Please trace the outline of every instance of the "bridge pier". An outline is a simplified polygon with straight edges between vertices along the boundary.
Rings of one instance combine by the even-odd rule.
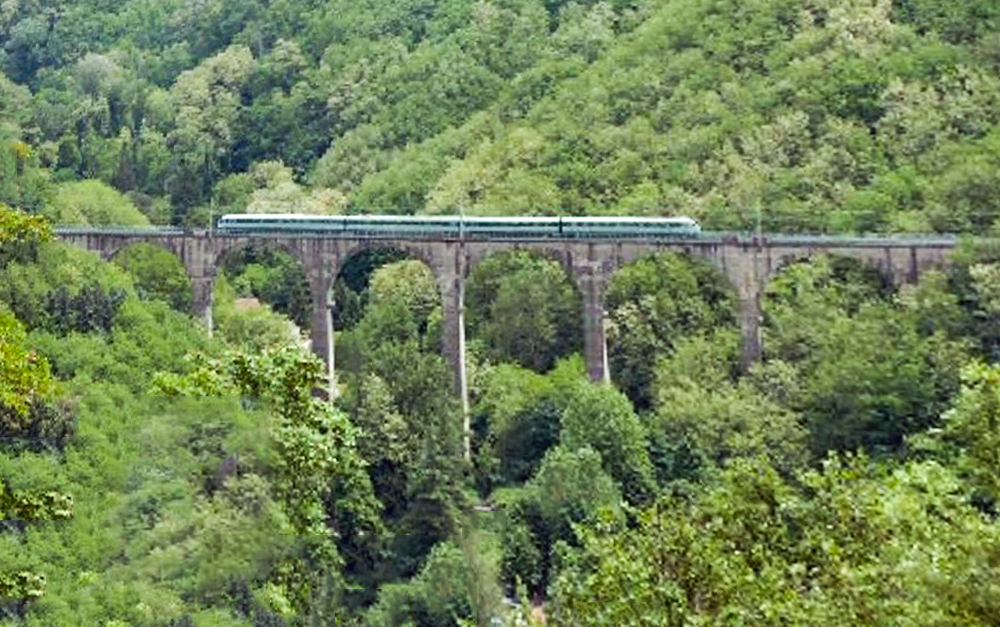
[[[606,314],[604,306],[605,284],[604,276],[590,264],[574,268],[583,301],[583,324],[584,354],[587,376],[593,383],[610,383],[610,372],[608,362],[606,327]]]
[[[191,304],[192,315],[203,322],[210,338],[212,336],[213,328],[213,319],[212,315],[214,283],[214,276],[200,276],[191,279],[192,289],[192,306]]]
[[[312,352],[322,360],[327,370],[328,389],[328,399],[335,399],[338,394],[335,365],[335,350],[334,345],[335,339],[332,312],[334,305],[330,288],[332,281],[322,267],[308,268],[311,300],[311,315],[310,342]]]
[[[444,359],[453,367],[454,388],[461,401],[463,414],[463,443],[465,460],[471,460],[471,425],[469,395],[467,374],[464,308],[465,252],[463,246],[456,246],[455,251],[454,265],[448,264],[449,269],[438,274],[438,281],[442,299],[442,315],[443,321],[442,350]]]
[[[762,355],[760,294],[756,293],[748,296],[740,296],[738,304],[738,315],[741,334],[741,349],[740,364],[742,372],[747,372],[752,365],[761,361]]]

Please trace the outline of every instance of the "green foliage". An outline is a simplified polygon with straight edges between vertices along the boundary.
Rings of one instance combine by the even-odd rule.
[[[902,22],[912,24],[919,31],[927,32],[931,31],[939,33],[944,40],[952,42],[971,42],[988,33],[995,31],[1000,22],[1000,13],[995,5],[989,2],[972,2],[956,5],[936,0],[898,0],[893,3],[894,17]]]
[[[798,390],[794,398],[788,399],[791,409],[802,413],[810,433],[812,449],[820,454],[831,449],[853,449],[861,447],[886,451],[899,449],[905,435],[932,427],[957,390],[957,369],[964,358],[961,347],[941,333],[925,334],[919,327],[921,320],[918,311],[907,310],[888,299],[889,289],[873,275],[864,281],[864,271],[848,263],[819,259],[807,264],[795,264],[769,285],[764,308],[766,325],[764,342],[769,362],[788,362],[797,372]]]
[[[39,244],[48,241],[52,238],[52,232],[49,223],[42,218],[28,214],[0,203],[0,264],[5,265],[11,262],[34,262]]]
[[[720,483],[688,503],[666,499],[643,515],[638,529],[616,533],[600,530],[584,534],[585,552],[568,564],[558,577],[550,621],[557,625],[709,625],[737,618],[745,624],[895,624],[990,625],[996,609],[990,582],[996,567],[990,556],[997,550],[997,528],[962,500],[955,476],[935,463],[920,463],[883,471],[862,457],[844,461],[829,459],[820,471],[807,471],[794,483],[784,481],[764,463],[738,462],[725,472]]]
[[[274,458],[269,463],[270,485],[291,526],[304,544],[305,555],[289,563],[287,572],[276,584],[293,611],[305,610],[327,572],[338,577],[344,564],[337,544],[355,549],[363,548],[370,542],[377,542],[381,525],[364,462],[357,454],[355,429],[345,415],[312,396],[313,389],[320,381],[322,366],[317,358],[292,347],[281,347],[256,354],[234,353],[221,360],[206,360],[197,370],[186,376],[164,374],[156,378],[156,387],[168,394],[232,394],[261,399],[269,405],[276,419],[269,429]]]
[[[275,312],[285,315],[303,329],[308,329],[311,323],[311,301],[309,284],[304,271],[292,256],[285,251],[264,246],[250,246],[245,249],[231,253],[222,260],[222,271],[240,298],[254,297],[271,306]]]
[[[477,398],[473,443],[476,485],[484,495],[496,487],[521,483],[534,475],[547,451],[559,441],[564,412],[579,389],[584,376],[582,360],[574,357],[560,362],[545,376],[513,364],[502,364],[487,368],[478,376],[474,391]]]
[[[424,566],[418,574],[406,583],[385,585],[381,590],[378,602],[365,614],[365,624],[374,627],[390,627],[406,625],[417,627],[458,627],[471,624],[487,627],[500,604],[500,590],[496,583],[495,564],[489,562],[488,557],[480,553],[481,539],[474,536],[460,539],[458,544],[447,542],[436,545],[431,551]]]
[[[5,419],[3,424],[5,432],[12,429],[17,433],[17,422],[28,417],[30,406],[37,401],[46,399],[52,392],[54,387],[48,362],[24,346],[26,336],[23,328],[14,316],[4,308],[0,308],[0,370],[0,407]]]
[[[5,448],[17,449],[18,440],[31,439],[35,445],[44,437],[61,444],[72,430],[65,416],[49,408],[55,389],[48,362],[28,348],[24,329],[19,320],[0,301],[0,452]],[[16,523],[51,520],[66,520],[73,516],[73,499],[71,495],[51,490],[14,490],[0,477],[0,522],[9,521]],[[5,263],[30,261],[35,255],[37,245],[51,237],[48,223],[0,204],[0,255]],[[19,614],[27,603],[42,596],[46,588],[46,576],[27,570],[13,571],[1,570],[0,575],[0,601],[17,599]]]
[[[55,400],[57,383],[53,377],[49,361],[35,351],[30,349],[28,339],[22,326],[13,315],[0,304],[0,445],[5,445],[13,449],[54,446],[60,447],[73,430],[73,417],[70,408]]]
[[[661,383],[655,412],[648,420],[650,455],[660,483],[677,486],[683,481],[697,481],[740,458],[763,458],[773,467],[787,474],[806,466],[810,458],[808,448],[808,432],[800,425],[800,417],[747,382],[736,384],[724,381],[713,384],[701,384],[687,379],[667,385]]]
[[[9,206],[33,212],[37,212],[44,207],[50,197],[50,173],[41,167],[38,151],[27,140],[28,133],[21,131],[16,120],[24,115],[20,112],[14,116],[4,116],[4,121],[0,126],[0,208]],[[0,73],[0,100],[4,100],[3,109],[25,103],[22,93],[7,82]]]
[[[51,220],[58,224],[92,226],[132,226],[136,227],[149,226],[149,219],[133,205],[131,201],[120,192],[103,182],[96,180],[85,180],[60,184],[57,188],[52,200],[50,215]]]
[[[204,224],[212,208],[277,207],[326,212],[348,206],[382,212],[463,207],[474,212],[692,214],[713,227],[749,228],[760,211],[766,229],[850,231],[988,228],[996,219],[996,129],[998,122],[996,10],[988,0],[949,5],[938,0],[806,4],[799,0],[764,0],[736,5],[728,0],[572,2],[553,1],[356,3],[334,0],[318,8],[296,0],[234,5],[212,0],[193,10],[183,2],[128,0],[113,8],[87,0],[76,0],[58,9],[30,3],[11,7],[3,16],[0,97],[6,123],[0,145],[0,201],[41,211],[48,202],[50,180],[97,182],[172,203],[174,224]],[[287,175],[280,184],[245,184],[255,166],[278,163]]]
[[[1000,372],[997,367],[974,362],[962,370],[962,388],[952,408],[943,415],[943,429],[934,435],[946,445],[946,450],[951,450],[952,463],[956,463],[960,471],[967,476],[976,493],[976,497],[994,507],[1000,495],[1000,464],[997,459],[1000,434]]]
[[[440,326],[441,312],[441,301],[434,276],[430,268],[421,261],[411,259],[391,263],[381,266],[371,274],[368,287],[368,308],[380,309],[394,303],[398,303],[407,309],[420,336],[440,334],[431,327]],[[429,348],[436,348],[441,341],[428,338],[425,345]]]
[[[396,555],[395,569],[402,574],[411,574],[434,544],[446,538],[457,528],[459,511],[466,499],[461,490],[463,467],[461,450],[462,444],[461,415],[451,391],[452,374],[439,355],[421,352],[416,344],[412,342],[375,344],[366,370],[385,381],[392,405],[405,421],[410,447],[405,464],[383,466],[382,483],[391,488],[378,494],[388,511],[398,516],[393,550]],[[400,494],[391,486],[404,486]]]
[[[578,524],[603,519],[616,525],[622,522],[621,493],[613,480],[602,468],[601,454],[590,448],[568,449],[561,445],[549,450],[536,474],[524,487],[506,494],[501,506],[505,518],[503,532],[502,580],[511,591],[517,583],[522,583],[533,593],[544,592],[555,569],[560,545],[566,543],[573,545],[578,543]]]
[[[629,2],[498,1],[231,2],[6,2],[0,22],[0,302],[0,364],[0,421],[20,438],[0,443],[0,473],[19,496],[59,489],[75,496],[73,521],[40,522],[0,534],[0,553],[17,573],[0,577],[0,595],[45,596],[1,609],[23,625],[213,625],[486,623],[494,613],[494,561],[465,530],[468,480],[451,372],[440,357],[440,294],[426,267],[390,252],[357,256],[334,286],[341,411],[311,398],[319,366],[294,348],[282,313],[307,328],[312,300],[304,274],[285,256],[254,249],[225,261],[213,341],[186,314],[190,289],[162,255],[125,250],[117,267],[51,242],[46,224],[9,206],[84,224],[207,224],[211,216],[234,211],[622,215],[693,215],[708,229],[834,232],[994,232],[1000,213],[1000,50],[995,2],[928,0],[672,0]],[[561,572],[550,615],[555,624],[992,624],[997,610],[995,506],[994,375],[988,366],[970,366],[961,389],[958,375],[969,353],[992,363],[1000,353],[1000,256],[983,249],[961,254],[954,269],[897,292],[884,281],[836,260],[787,268],[765,297],[765,362],[740,378],[732,294],[709,267],[659,255],[622,269],[608,289],[612,374],[622,393],[580,382],[580,300],[558,264],[522,254],[492,257],[478,267],[466,295],[477,434],[475,484],[504,514],[502,566],[509,593],[521,581],[538,594]],[[881,470],[859,459],[802,471],[828,450],[860,448],[936,459]],[[140,398],[158,370],[160,384],[178,394],[232,396],[225,401]],[[661,490],[672,496],[623,526],[622,501],[645,506]],[[274,309],[235,310],[235,296],[255,296]],[[220,357],[223,342],[242,345],[240,356]],[[181,359],[193,349],[210,355],[201,362]]]
[[[269,461],[266,413],[244,411],[237,400],[143,398],[129,394],[120,386],[92,382],[81,391],[79,430],[60,455],[0,452],[0,471],[19,487],[13,494],[48,492],[54,484],[73,494],[73,521],[33,523],[26,534],[0,534],[0,548],[13,564],[47,575],[46,595],[32,604],[25,620],[31,625],[104,624],[116,620],[128,623],[173,620],[188,612],[211,624],[238,625],[235,619],[209,621],[210,614],[229,616],[227,591],[233,578],[245,577],[259,589],[277,563],[298,551],[292,529],[265,479]]]
[[[77,294],[71,295],[67,287],[61,286],[49,293],[43,306],[44,329],[60,336],[72,332],[87,333],[92,331],[101,332],[110,331],[118,311],[125,299],[125,290],[106,292],[96,281],[82,286]]]
[[[361,320],[368,301],[368,290],[373,273],[379,267],[406,259],[406,254],[397,250],[385,248],[372,248],[351,256],[343,265],[333,287],[334,307],[332,314],[335,329],[342,330],[350,329]]]
[[[213,301],[213,331],[228,344],[251,353],[283,345],[302,345],[304,341],[301,330],[285,316],[274,312],[268,304],[250,301],[236,302],[236,293],[224,275],[216,277],[214,284]]]
[[[596,385],[581,381],[577,386],[571,399],[563,413],[560,438],[561,444],[570,450],[589,447],[600,454],[601,464],[606,473],[616,480],[623,495],[628,502],[634,505],[643,503],[652,497],[655,491],[652,467],[646,447],[646,432],[627,397],[612,387]]]
[[[150,389],[152,375],[159,371],[184,372],[191,368],[182,358],[191,351],[217,351],[218,346],[206,337],[204,330],[192,322],[189,316],[176,312],[164,303],[155,301],[143,302],[133,297],[127,299],[121,304],[109,333],[97,335],[73,332],[63,337],[47,331],[35,331],[30,334],[31,341],[52,365],[53,371],[59,378],[76,379],[81,381],[112,380],[138,393]]]
[[[114,263],[129,272],[134,278],[134,285],[137,295],[143,299],[160,299],[179,312],[189,312],[192,298],[192,288],[180,260],[168,251],[152,244],[137,244],[126,248],[114,256]]]
[[[466,286],[465,301],[469,337],[481,339],[486,346],[488,358],[500,362],[511,361],[540,372],[550,369],[559,359],[579,350],[582,345],[582,307],[579,295],[559,263],[522,251],[494,255],[480,263],[473,271]]]
[[[356,306],[368,302],[358,323],[337,335],[338,378],[344,383],[341,403],[361,429],[359,448],[369,462],[368,473],[383,510],[391,538],[385,560],[371,561],[361,571],[369,586],[358,595],[361,602],[372,602],[378,583],[417,574],[433,546],[451,537],[459,529],[461,510],[466,504],[462,450],[462,415],[452,391],[453,374],[440,355],[440,299],[435,280],[426,266],[414,260],[400,261],[397,254],[387,251],[357,258],[347,266],[339,282],[344,293],[357,294]]]
[[[167,183],[173,207],[186,210],[207,200],[213,180],[229,167],[226,161],[234,141],[233,130],[239,111],[239,93],[253,70],[254,58],[246,46],[233,45],[201,62],[197,67],[181,73],[170,89],[170,102],[176,112],[176,126],[167,133],[167,142],[173,149],[177,162]]]
[[[28,522],[50,520],[66,520],[73,517],[73,500],[72,496],[53,491],[12,491],[0,480],[0,520]],[[0,596],[14,596],[1,593]]]
[[[0,572],[0,598],[27,599],[32,599],[40,597],[45,593],[46,581],[44,576],[27,571],[18,571],[16,572]]]
[[[59,242],[50,242],[39,246],[35,254],[35,263],[21,262],[7,263],[0,271],[0,297],[27,328],[55,330],[81,327],[107,329],[122,301],[122,294],[126,296],[132,292],[131,278],[122,271],[106,264],[93,254]]]
[[[955,263],[948,277],[949,286],[960,308],[957,318],[963,334],[972,338],[979,353],[990,361],[1000,354],[1000,336],[996,331],[996,321],[1000,319],[1000,301],[996,300],[1000,292],[1000,279],[997,275],[997,253],[990,244],[982,244],[978,246],[962,246],[955,253]]]
[[[734,324],[734,296],[722,277],[706,263],[687,260],[671,253],[661,253],[640,260],[621,269],[610,282],[605,300],[610,320],[608,335],[609,366],[614,381],[641,410],[652,406],[654,374],[658,359],[670,355],[675,345],[692,336],[696,336]]]

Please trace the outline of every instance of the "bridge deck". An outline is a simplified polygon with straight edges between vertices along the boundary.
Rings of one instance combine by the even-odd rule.
[[[601,236],[587,237],[521,237],[510,235],[481,236],[456,238],[450,235],[437,235],[432,233],[394,232],[364,234],[306,230],[245,233],[225,233],[169,227],[140,228],[122,227],[58,227],[54,230],[58,236],[118,236],[144,238],[187,236],[197,238],[228,239],[285,239],[294,238],[344,240],[387,240],[453,242],[463,241],[582,242],[606,243],[629,242],[661,242],[665,243],[719,245],[724,244],[748,246],[761,245],[843,247],[954,247],[962,240],[978,241],[982,239],[946,234],[893,235],[889,234],[855,235],[800,234],[766,233],[759,235],[742,232],[704,232],[698,236],[669,236],[657,237],[631,236],[626,238]]]

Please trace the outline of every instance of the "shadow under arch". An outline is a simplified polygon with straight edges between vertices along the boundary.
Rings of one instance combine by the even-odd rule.
[[[836,275],[843,277],[853,273],[856,278],[863,278],[887,293],[896,289],[905,283],[915,281],[917,277],[895,272],[891,259],[887,259],[883,254],[874,253],[869,249],[861,248],[826,251],[802,250],[783,254],[772,260],[761,278],[762,294],[766,292],[768,287],[780,276],[794,266],[813,263],[818,260],[829,260],[832,264]]]
[[[213,260],[211,271],[214,278],[213,291],[218,293],[220,272],[225,281],[236,290],[235,298],[254,298],[289,318],[304,332],[308,332],[313,322],[314,287],[310,282],[308,268],[301,250],[291,242],[280,238],[241,237],[222,241]]]
[[[330,268],[334,280],[342,274],[344,267],[348,265],[352,259],[367,252],[392,250],[403,256],[421,261],[434,273],[436,281],[441,282],[441,261],[434,251],[433,246],[423,242],[392,239],[365,238],[367,239],[350,240],[346,247],[341,250],[334,265]]]
[[[615,267],[609,274],[603,301],[608,347],[609,377],[630,399],[639,410],[652,407],[657,364],[661,358],[671,355],[678,345],[689,340],[724,344],[712,351],[712,359],[721,358],[727,375],[734,376],[738,370],[740,353],[739,298],[733,281],[712,258],[678,249],[662,249],[647,252]]]
[[[390,265],[405,262],[415,262],[419,269],[398,268],[402,274],[394,278],[409,283],[392,285],[392,278],[383,275],[383,279],[391,282],[380,284],[379,289],[395,290],[402,304],[421,311],[420,316],[427,316],[433,309],[439,320],[443,309],[441,275],[435,271],[434,258],[418,246],[401,245],[395,241],[373,240],[352,244],[340,258],[332,278],[332,293],[333,321],[338,332],[355,327],[364,317],[370,303],[372,280],[380,270]],[[433,345],[440,352],[440,337]],[[433,295],[419,292],[422,287],[426,291],[433,290]],[[376,294],[376,298],[386,295]]]
[[[103,246],[97,251],[105,261],[112,261],[125,250],[140,245],[146,245],[160,249],[169,253],[179,261],[183,268],[184,262],[183,252],[175,241],[169,238],[151,237],[134,237],[127,239],[122,239],[116,238],[116,243],[112,246]]]
[[[445,340],[445,300],[439,277],[423,255],[415,255],[412,250],[390,241],[374,241],[350,247],[348,254],[340,258],[339,269],[333,280],[329,304],[331,343],[330,358],[335,365],[338,383],[351,400],[361,398],[362,380],[372,373],[385,382],[396,381],[405,388],[413,382],[405,373],[422,372],[422,376],[432,372],[445,377],[444,387],[451,393],[458,365],[450,362]],[[418,403],[435,384],[428,383],[421,391],[413,390],[404,406],[411,402]]]

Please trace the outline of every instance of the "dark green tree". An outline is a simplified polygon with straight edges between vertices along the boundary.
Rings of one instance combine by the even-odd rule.
[[[479,264],[472,273],[466,287],[465,299],[469,337],[482,340],[487,347],[487,358],[499,362],[511,361],[540,372],[550,369],[558,360],[582,348],[582,308],[580,296],[559,264],[523,251],[495,255]]]

